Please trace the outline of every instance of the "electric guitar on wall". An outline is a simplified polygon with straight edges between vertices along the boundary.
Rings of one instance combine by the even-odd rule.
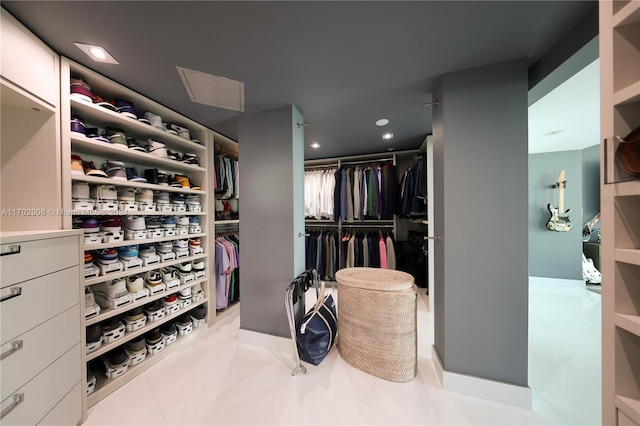
[[[558,207],[554,208],[550,202],[547,206],[551,216],[546,225],[547,229],[558,232],[567,232],[572,229],[572,225],[569,219],[571,209],[564,210],[564,189],[566,188],[567,184],[564,170],[562,170],[559,175],[556,183],[551,187],[559,189],[559,200]]]

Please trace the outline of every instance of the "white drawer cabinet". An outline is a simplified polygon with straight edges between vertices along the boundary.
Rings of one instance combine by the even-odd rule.
[[[0,265],[1,271],[0,306],[0,423],[9,425],[30,424],[77,424],[85,418],[86,397],[82,391],[83,372],[82,351],[84,347],[82,320],[80,253],[82,233],[76,230],[62,231],[0,234]]]

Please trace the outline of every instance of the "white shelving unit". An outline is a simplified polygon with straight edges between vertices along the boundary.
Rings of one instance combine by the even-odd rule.
[[[601,154],[603,158],[601,196],[602,224],[602,256],[601,263],[603,278],[602,298],[603,424],[612,425],[640,425],[640,178],[629,175],[617,167],[616,152],[618,137],[623,137],[640,126],[640,0],[600,1],[601,120],[602,143]]]
[[[215,285],[213,281],[214,259],[211,255],[213,239],[209,230],[213,223],[213,199],[209,195],[210,169],[212,162],[214,138],[221,136],[211,130],[73,61],[62,57],[60,82],[61,92],[62,176],[62,207],[70,213],[63,216],[64,228],[71,228],[73,218],[79,216],[122,215],[122,211],[101,211],[73,210],[72,182],[87,182],[90,186],[101,185],[177,193],[187,195],[194,194],[200,197],[201,211],[128,211],[130,216],[181,216],[198,217],[200,232],[159,237],[84,245],[81,249],[88,251],[121,247],[132,244],[140,245],[190,238],[199,238],[204,252],[162,262],[84,279],[82,286],[87,287],[107,281],[135,275],[144,277],[147,272],[192,261],[205,261],[205,276],[139,299],[117,308],[101,308],[99,315],[83,317],[83,328],[90,327],[193,286],[200,285],[205,295],[193,297],[190,303],[156,321],[148,321],[142,328],[125,332],[123,336],[89,353],[85,350],[86,340],[83,332],[83,370],[113,350],[120,350],[130,341],[162,325],[203,304],[207,306],[207,314],[204,325],[197,327],[156,353],[147,355],[143,362],[130,366],[121,376],[108,379],[101,370],[92,372],[97,379],[95,389],[87,397],[88,406],[93,405],[160,360],[195,338],[215,321]],[[92,161],[98,167],[108,160],[124,162],[127,167],[134,167],[140,176],[144,175],[143,170],[153,168],[165,171],[170,175],[177,174],[188,176],[192,186],[197,185],[200,189],[195,189],[71,174],[70,169],[71,154],[79,155],[83,160]],[[165,144],[168,150],[182,154],[193,153],[198,157],[198,164],[189,164],[116,145],[90,139],[82,134],[71,132],[70,120],[73,114],[83,118],[86,127],[96,127],[101,130],[110,127],[121,128],[127,137],[134,137],[142,147],[150,137]],[[118,98],[130,100],[139,116],[149,111],[162,117],[164,122],[173,123],[189,129],[191,139],[186,139],[83,100],[69,96],[70,77],[81,77],[91,86],[91,92],[107,100]],[[84,393],[88,390],[88,383],[83,379]],[[82,309],[83,315],[86,308],[83,303]]]

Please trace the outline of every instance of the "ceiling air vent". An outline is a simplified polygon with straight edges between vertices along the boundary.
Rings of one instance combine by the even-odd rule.
[[[244,83],[230,79],[188,69],[180,67],[176,67],[185,87],[190,99],[194,102],[227,109],[244,112]]]

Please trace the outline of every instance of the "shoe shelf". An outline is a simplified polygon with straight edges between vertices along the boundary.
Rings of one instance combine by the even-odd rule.
[[[108,248],[112,248],[130,245],[150,244],[158,242],[168,241],[172,241],[178,239],[202,237],[206,237],[208,235],[205,233],[199,233],[197,234],[190,234],[177,236],[173,236],[149,239],[131,240],[125,240],[118,242],[109,243],[105,243],[90,245],[85,244],[83,250],[88,251],[101,249]]]
[[[190,282],[153,295],[148,296],[126,305],[120,308],[114,309],[105,309],[101,308],[100,314],[95,317],[85,320],[85,327],[97,323],[98,323],[117,315],[128,312],[128,311],[137,307],[145,305],[149,303],[180,291],[180,290],[191,287],[199,283],[201,284],[206,282],[209,278],[207,275],[206,277],[196,280]],[[194,306],[193,303],[188,307]]]
[[[198,339],[200,334],[204,332],[204,327],[202,326],[195,329],[187,335],[178,336],[175,342],[165,347],[161,352],[149,355],[147,355],[144,361],[128,368],[127,372],[116,378],[108,379],[101,374],[96,374],[96,387],[94,392],[87,397],[87,405],[91,407],[104,398],[161,360],[193,341],[193,339]]]
[[[634,315],[625,314],[617,313],[615,319],[616,326],[625,330],[639,337],[640,337],[640,316]]]
[[[640,266],[640,249],[615,249],[615,260],[618,262],[622,262]]]
[[[639,102],[640,100],[640,82],[636,82],[614,93],[614,103],[617,105],[623,105],[623,104]]]
[[[125,161],[132,162],[138,165],[153,167],[167,170],[187,173],[200,172],[205,172],[205,168],[194,164],[190,164],[153,155],[148,153],[130,149],[123,145],[111,144],[94,140],[78,133],[71,132],[72,151],[80,153],[102,156],[107,158],[112,157],[116,157],[121,161]]]
[[[636,398],[626,397],[627,396],[616,395],[615,403],[617,408],[637,424],[640,424],[640,399]]]
[[[175,265],[180,263],[209,257],[206,252],[201,254],[193,256],[189,256],[165,262],[161,262],[150,266],[146,266],[135,268],[120,272],[99,276],[98,277],[84,280],[84,285],[88,286],[118,278],[121,278],[146,272],[162,268],[163,267]]]
[[[178,192],[188,194],[206,194],[206,191],[202,190],[196,190],[188,188],[175,187],[169,186],[145,183],[128,181],[129,180],[123,180],[100,177],[76,175],[72,175],[72,181],[81,181],[98,185],[107,185],[122,186],[134,188],[148,189],[160,191],[173,192]]]
[[[112,342],[103,345],[98,349],[86,355],[86,360],[87,362],[100,357],[102,355],[120,346],[138,336],[142,335],[155,328],[158,327],[172,319],[176,318],[181,315],[186,311],[189,311],[198,306],[208,302],[208,297],[206,297],[197,302],[192,302],[188,307],[180,309],[172,314],[166,315],[161,319],[153,322],[147,322],[145,326],[135,331],[129,332],[125,332],[124,336]]]

